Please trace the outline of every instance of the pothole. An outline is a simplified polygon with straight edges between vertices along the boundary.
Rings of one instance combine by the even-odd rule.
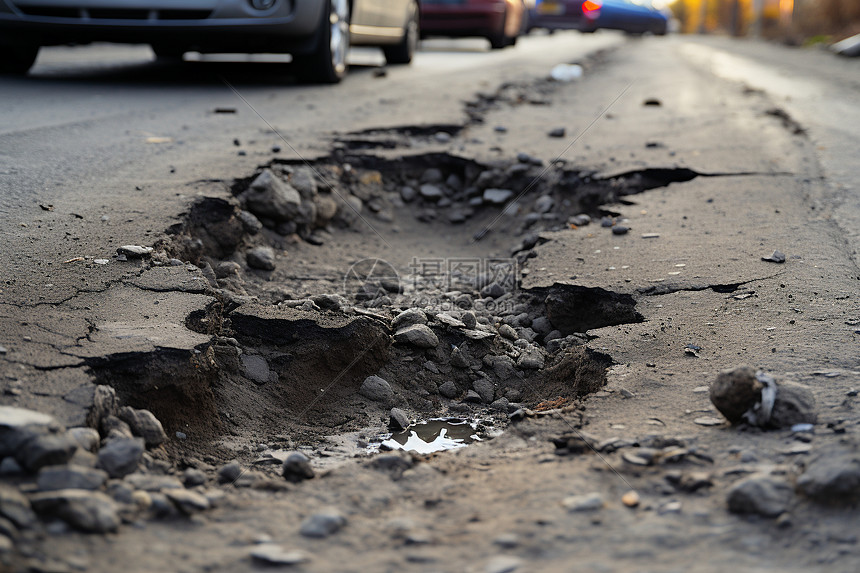
[[[439,444],[459,448],[473,439],[466,420],[484,419],[501,428],[518,409],[575,406],[578,399],[603,387],[610,359],[587,349],[590,329],[641,321],[633,296],[570,284],[525,290],[519,285],[544,231],[586,225],[599,218],[606,228],[622,222],[602,206],[653,187],[699,175],[681,170],[657,170],[603,179],[560,161],[549,165],[528,155],[487,163],[447,153],[428,153],[392,158],[349,152],[341,146],[329,156],[310,163],[276,160],[232,184],[232,198],[199,198],[159,246],[153,263],[162,265],[194,263],[207,279],[218,304],[212,311],[188,317],[188,327],[214,336],[209,352],[217,367],[206,388],[219,423],[207,426],[216,458],[221,450],[267,447],[280,450],[298,446],[324,448],[328,435],[375,435],[388,424],[389,409],[401,408],[415,420],[432,420],[391,439],[403,446],[413,439],[419,451]],[[446,132],[438,126],[430,126],[410,137]],[[387,137],[388,132],[370,130],[357,137]]]

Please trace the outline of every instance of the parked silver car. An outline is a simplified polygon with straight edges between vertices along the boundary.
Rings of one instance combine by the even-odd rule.
[[[150,44],[158,57],[180,57],[187,51],[210,53],[290,53],[303,76],[311,80],[333,83],[343,78],[347,70],[346,56],[350,45],[381,46],[390,65],[410,63],[419,37],[419,17],[418,0],[0,0],[0,73],[26,73],[33,64],[41,46],[94,42],[139,43]]]

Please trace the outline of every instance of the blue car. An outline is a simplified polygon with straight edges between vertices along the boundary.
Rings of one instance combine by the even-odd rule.
[[[599,29],[613,29],[635,34],[651,33],[657,35],[665,35],[668,30],[668,17],[662,12],[654,8],[649,0],[537,0],[534,7],[530,12],[530,28],[545,28],[551,31],[562,29],[573,29],[585,32],[593,32]]]

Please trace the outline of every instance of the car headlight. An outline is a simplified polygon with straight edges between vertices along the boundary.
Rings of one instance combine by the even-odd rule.
[[[255,9],[263,11],[268,10],[273,7],[277,0],[249,0],[250,5]]]

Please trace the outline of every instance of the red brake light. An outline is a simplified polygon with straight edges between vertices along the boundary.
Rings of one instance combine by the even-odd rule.
[[[590,0],[586,0],[582,5],[582,10],[585,15],[588,15],[598,11],[602,8],[602,4],[598,1]]]

